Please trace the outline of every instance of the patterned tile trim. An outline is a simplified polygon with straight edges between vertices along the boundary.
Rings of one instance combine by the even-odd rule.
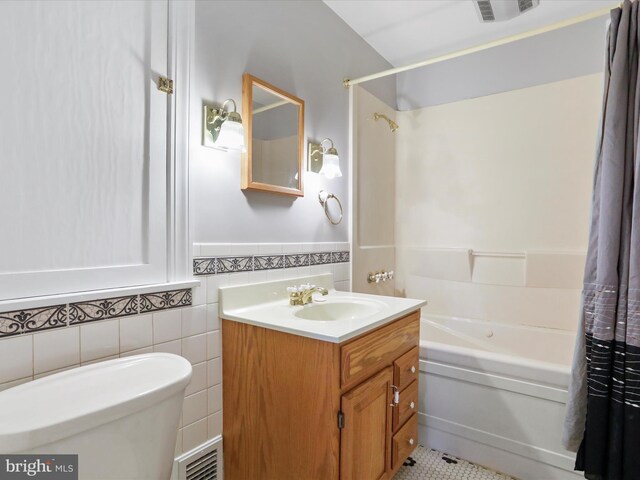
[[[52,328],[63,327],[67,325],[67,305],[58,305],[56,306],[44,307],[0,313],[0,337],[11,336],[26,333],[45,330]]]
[[[61,305],[50,306],[6,312],[0,312],[0,339],[16,335],[32,333],[49,329],[65,327],[69,325],[78,325],[95,321],[116,318],[167,309],[188,306],[192,304],[192,289],[182,289],[129,296],[116,297]]]
[[[298,267],[309,266],[309,254],[289,254],[284,256],[285,262],[285,268],[293,268]]]
[[[247,271],[253,271],[253,256],[237,256],[235,257],[221,257],[216,259],[216,273],[231,273]]]
[[[301,267],[337,263],[345,263],[350,261],[350,251],[337,251],[335,252],[305,253],[300,253],[277,255],[263,255],[208,257],[194,258],[193,263],[193,270],[194,276],[213,275],[227,273],[232,273],[248,271],[254,271]]]
[[[69,305],[68,316],[70,326],[71,325],[112,318],[134,315],[138,313],[138,295],[133,296],[128,296],[97,300],[86,302],[73,303]]]
[[[200,259],[194,259],[193,263],[194,271],[194,275],[212,275],[216,273],[216,258],[204,258]]]
[[[323,252],[319,253],[314,253],[310,254],[310,265],[314,265],[331,264],[332,260],[331,252]]]
[[[157,293],[145,294],[140,295],[139,304],[139,309],[141,313],[187,306],[192,304],[192,293],[191,289],[185,289],[181,290],[176,290]]]
[[[350,253],[349,251],[346,251],[342,252],[332,252],[332,263],[342,263],[349,262],[350,260]]]
[[[253,259],[254,270],[263,270],[280,269],[284,268],[284,255],[264,255],[262,256],[254,256]]]

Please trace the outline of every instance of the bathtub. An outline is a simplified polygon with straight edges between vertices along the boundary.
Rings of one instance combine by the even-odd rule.
[[[563,448],[560,442],[575,335],[567,331],[494,323],[483,321],[429,315],[421,319],[420,367],[419,435],[423,445],[455,455],[524,480],[561,480],[583,478],[573,471],[574,455]]]

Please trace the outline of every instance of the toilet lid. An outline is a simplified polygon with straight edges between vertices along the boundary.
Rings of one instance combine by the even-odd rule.
[[[165,353],[151,353],[102,362],[73,369],[20,385],[0,393],[0,453],[23,452],[107,423],[151,406],[185,389],[191,377],[191,364],[181,356]]]

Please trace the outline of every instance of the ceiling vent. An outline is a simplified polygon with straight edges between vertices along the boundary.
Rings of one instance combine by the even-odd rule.
[[[522,13],[534,7],[534,3],[533,0],[518,0],[518,7],[520,12]]]
[[[477,6],[483,22],[495,21],[495,18],[490,0],[477,0]]]
[[[539,5],[540,0],[477,0],[473,2],[482,22],[489,22],[510,20],[534,8]]]

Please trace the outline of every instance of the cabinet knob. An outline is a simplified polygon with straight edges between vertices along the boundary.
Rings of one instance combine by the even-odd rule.
[[[410,438],[408,443],[411,445],[415,445],[413,444],[415,443],[413,438]]]
[[[416,371],[416,370],[415,366],[411,366],[410,371],[412,372],[410,373],[415,373]]]
[[[411,409],[414,409],[415,408],[415,404],[413,401],[409,403],[411,404],[409,405]]]

